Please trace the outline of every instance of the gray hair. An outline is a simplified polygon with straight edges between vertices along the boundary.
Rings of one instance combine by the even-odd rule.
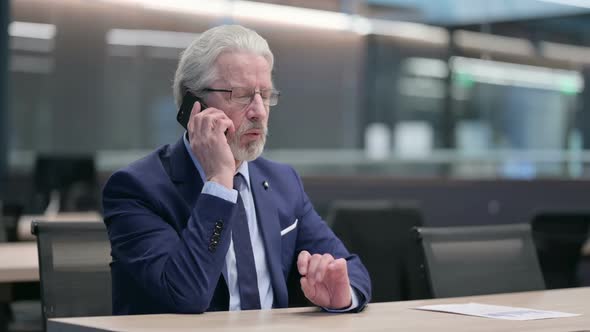
[[[182,54],[175,75],[173,86],[173,91],[175,100],[177,107],[180,107],[184,94],[188,91],[198,93],[208,86],[211,82],[217,78],[217,72],[214,64],[217,59],[222,53],[227,52],[245,51],[263,56],[269,64],[272,72],[274,58],[266,40],[254,31],[239,25],[222,25],[208,30],[204,32],[192,42]]]

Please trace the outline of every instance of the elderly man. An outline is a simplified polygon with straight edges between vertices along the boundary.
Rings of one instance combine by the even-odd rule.
[[[304,295],[313,303],[329,311],[356,312],[362,310],[370,298],[370,278],[359,258],[349,252],[316,213],[303,189],[300,178],[291,167],[259,157],[265,144],[270,106],[277,105],[279,92],[274,89],[272,80],[273,56],[266,41],[254,31],[236,25],[216,27],[201,34],[183,53],[175,77],[174,92],[178,106],[189,93],[202,100],[193,104],[186,132],[177,143],[164,146],[112,175],[103,191],[104,215],[112,247],[113,310],[115,314],[163,313],[201,313],[205,311],[282,308],[288,305],[286,280],[296,265]]]

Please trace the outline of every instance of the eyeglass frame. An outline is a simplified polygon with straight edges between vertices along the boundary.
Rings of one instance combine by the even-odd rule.
[[[257,91],[256,89],[251,89],[243,87],[232,87],[228,89],[223,89],[205,88],[201,91],[208,92],[230,92],[229,100],[238,104],[243,105],[248,105],[253,101],[255,94],[260,94],[262,99],[265,106],[277,106],[279,98],[281,94],[279,90],[273,89],[262,89]],[[249,100],[247,103],[238,101],[232,98],[233,90],[235,89],[246,89],[253,90],[253,94],[249,95]],[[271,92],[271,97],[267,99],[268,103],[262,96],[262,92],[269,91]],[[272,96],[274,95],[276,96],[275,100],[277,101],[273,104],[271,104]]]

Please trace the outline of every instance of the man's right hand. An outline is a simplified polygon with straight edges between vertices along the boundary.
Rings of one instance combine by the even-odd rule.
[[[193,106],[187,127],[191,149],[193,153],[197,158],[203,169],[207,181],[214,181],[230,189],[233,189],[233,178],[235,171],[236,164],[225,134],[226,130],[228,134],[232,134],[236,131],[233,122],[223,111],[212,107],[206,109],[201,112],[201,105],[198,101]]]

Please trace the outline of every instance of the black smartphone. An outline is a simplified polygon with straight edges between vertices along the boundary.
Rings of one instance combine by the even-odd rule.
[[[184,95],[182,103],[177,115],[177,120],[186,130],[188,123],[190,116],[194,103],[198,101],[201,107],[201,111],[209,107],[200,99],[200,98],[194,95],[190,92],[186,92],[186,94]]]

